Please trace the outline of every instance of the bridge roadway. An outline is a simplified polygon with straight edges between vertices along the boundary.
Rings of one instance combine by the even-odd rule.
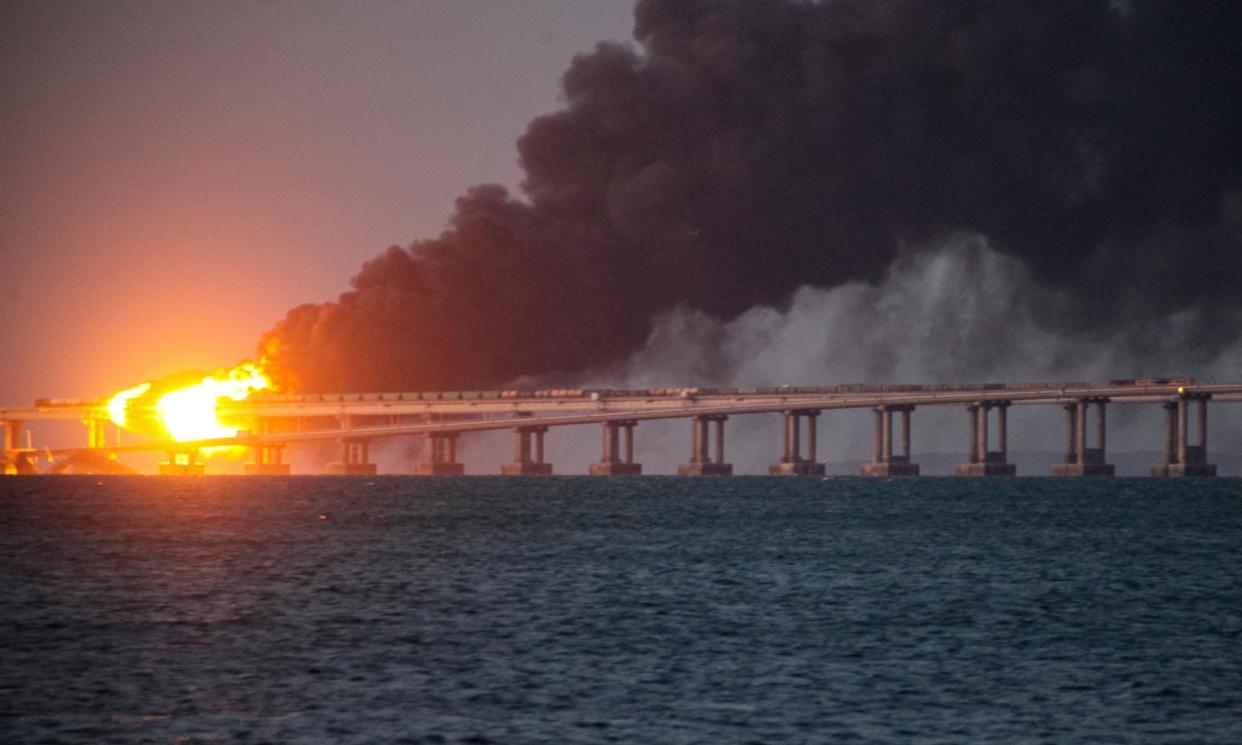
[[[971,451],[967,464],[978,463],[976,470],[1008,474],[1005,409],[1011,405],[1062,405],[1068,409],[1067,463],[1086,471],[1103,463],[1105,403],[1163,403],[1170,412],[1165,453],[1176,466],[1206,455],[1206,401],[1242,401],[1242,383],[1202,384],[1188,378],[1135,381],[956,385],[839,386],[806,388],[729,389],[673,388],[633,391],[561,389],[531,391],[307,395],[260,395],[246,401],[221,403],[221,416],[255,424],[237,437],[187,442],[152,441],[110,446],[94,435],[87,449],[99,455],[143,450],[182,453],[213,446],[242,446],[254,449],[261,465],[264,451],[279,453],[279,447],[298,442],[340,439],[345,447],[344,465],[356,462],[359,472],[374,472],[367,462],[366,443],[374,439],[422,435],[434,440],[471,432],[506,429],[515,431],[515,464],[542,463],[542,432],[551,426],[604,424],[604,463],[632,463],[632,429],[638,421],[679,418],[695,419],[692,463],[723,465],[723,420],[736,415],[783,412],[786,417],[784,472],[816,473],[814,418],[821,410],[868,408],[877,410],[875,475],[918,472],[909,462],[909,415],[916,406],[963,405],[971,410]],[[22,449],[7,424],[32,421],[79,419],[90,425],[106,419],[105,401],[39,400],[34,407],[0,407],[0,419],[6,423],[6,452]],[[1187,445],[1189,402],[1200,402],[1200,446]],[[1087,411],[1093,404],[1097,410],[1097,448],[1087,448]],[[902,416],[903,455],[892,453],[893,414]],[[443,473],[460,472],[453,445],[432,458],[447,465]],[[988,420],[995,409],[1000,451],[989,451]],[[38,451],[51,457],[71,456],[84,448]],[[716,459],[710,455],[708,424],[716,424]],[[799,442],[804,422],[811,457],[803,457]],[[625,428],[627,458],[619,457],[619,431]],[[725,472],[728,468],[684,468],[691,473]],[[331,421],[335,426],[306,428],[304,423]],[[294,423],[293,429],[270,426],[278,422]],[[549,472],[538,467],[514,472]],[[1007,467],[992,469],[987,464],[993,461]],[[531,462],[531,446],[539,452]]]

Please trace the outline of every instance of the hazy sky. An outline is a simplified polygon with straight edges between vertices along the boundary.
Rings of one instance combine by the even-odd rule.
[[[0,290],[0,404],[25,405],[38,396],[104,396],[122,387],[184,368],[216,368],[252,355],[257,337],[294,305],[333,298],[365,261],[388,246],[438,234],[455,198],[470,184],[495,181],[514,187],[520,177],[513,143],[532,117],[557,107],[558,80],[573,55],[603,40],[629,38],[631,3],[621,0],[441,0],[350,2],[9,2],[0,5]]]

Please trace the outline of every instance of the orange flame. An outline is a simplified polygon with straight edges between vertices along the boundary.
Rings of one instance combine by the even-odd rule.
[[[178,442],[235,436],[242,427],[222,420],[217,409],[222,400],[243,401],[253,392],[273,389],[271,382],[258,363],[244,362],[236,367],[203,377],[198,383],[171,388],[157,383],[146,383],[115,394],[107,405],[110,418],[117,426],[129,429],[139,426],[130,412],[131,406],[142,406],[147,414],[147,422],[153,417],[162,434]]]

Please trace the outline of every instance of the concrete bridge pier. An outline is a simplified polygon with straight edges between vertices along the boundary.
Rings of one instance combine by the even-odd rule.
[[[605,421],[602,428],[603,440],[603,450],[600,462],[589,464],[588,471],[590,475],[623,476],[641,475],[642,469],[641,464],[634,462],[634,428],[637,424],[635,420]]]
[[[727,476],[733,474],[733,465],[724,461],[724,424],[729,417],[725,415],[697,415],[692,418],[692,454],[690,462],[678,466],[678,476]],[[713,424],[715,432],[715,458],[710,454],[712,439],[709,429]]]
[[[1207,404],[1211,394],[1186,394],[1173,401],[1165,403],[1166,419],[1165,447],[1162,462],[1151,469],[1151,475],[1157,477],[1181,477],[1188,476],[1211,477],[1217,475],[1217,466],[1207,463]],[[1191,402],[1196,402],[1198,411],[1197,445],[1190,445],[1189,411]]]
[[[333,475],[352,475],[371,476],[377,473],[376,465],[369,461],[369,446],[370,440],[366,438],[343,438],[341,442],[342,446],[342,461],[328,465],[327,473]]]
[[[1111,464],[1106,463],[1106,406],[1110,399],[1105,398],[1084,398],[1063,407],[1066,412],[1067,433],[1066,446],[1066,462],[1052,466],[1052,475],[1058,477],[1081,476],[1113,476],[1116,468]],[[1095,447],[1088,447],[1088,412],[1091,405],[1096,406],[1096,424]]]
[[[101,448],[107,446],[107,420],[92,416],[88,416],[82,420],[86,428],[87,438],[87,447],[91,449]]]
[[[919,476],[919,465],[911,462],[911,413],[916,408],[912,405],[883,405],[875,408],[876,443],[873,462],[862,465],[861,472],[865,476]],[[901,414],[901,449],[899,454],[893,454],[893,413]]]
[[[784,412],[783,453],[779,463],[769,465],[769,475],[798,475],[821,476],[825,474],[825,465],[817,461],[817,419],[820,414],[820,410],[789,410]],[[803,421],[805,421],[806,453],[804,458],[801,434]]]
[[[544,462],[544,436],[549,427],[544,426],[522,426],[514,429],[514,441],[515,457],[514,462],[502,465],[501,472],[506,475],[552,475],[552,464]]]
[[[980,401],[966,408],[971,417],[971,441],[969,445],[969,462],[958,465],[955,471],[957,476],[1014,476],[1016,472],[1015,466],[1007,462],[1007,409],[1012,402],[1003,401]],[[997,451],[990,450],[988,433],[990,413],[993,408],[997,413]]]
[[[200,452],[196,449],[173,451],[168,452],[168,460],[159,464],[158,469],[159,475],[181,476],[200,476],[205,474],[205,463],[199,462]]]
[[[247,475],[289,475],[291,471],[290,466],[282,462],[285,443],[265,443],[252,448],[254,461],[243,465],[243,473]],[[270,420],[261,418],[256,423],[256,431],[260,434],[272,434],[272,424]]]
[[[429,460],[415,465],[415,474],[420,475],[443,476],[453,476],[464,475],[464,465],[457,461],[457,443],[460,433],[454,432],[435,432],[428,436],[427,441]]]
[[[254,462],[244,464],[243,473],[247,475],[289,475],[291,471],[290,465],[282,462],[284,443],[269,443],[253,448]]]
[[[0,451],[0,474],[7,475],[15,475],[34,472],[33,466],[25,454],[18,452],[21,448],[21,434],[23,430],[24,422],[17,420],[6,419],[0,421],[2,428],[2,451]]]

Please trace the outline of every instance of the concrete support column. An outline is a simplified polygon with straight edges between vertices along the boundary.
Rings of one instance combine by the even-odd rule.
[[[1177,454],[1179,464],[1187,464],[1187,459],[1188,445],[1187,441],[1188,419],[1188,409],[1186,397],[1180,397],[1177,402],[1178,406]]]
[[[88,417],[82,420],[87,429],[87,447],[92,449],[106,447],[107,443],[106,430],[107,420],[94,417]]]
[[[276,443],[266,442],[253,448],[253,462],[244,464],[242,472],[246,475],[256,475],[279,476],[288,475],[291,471],[290,466],[282,462],[284,443]]]
[[[1167,402],[1161,405],[1165,412],[1165,430],[1163,464],[1167,466],[1177,462],[1177,426],[1176,422],[1178,406],[1176,402]]]
[[[375,475],[377,470],[375,465],[369,462],[369,440],[364,439],[342,438],[342,462],[328,464],[327,473],[335,475]]]
[[[0,421],[0,466],[0,475],[15,475],[34,472],[27,455],[15,452],[21,448],[21,434],[23,421],[6,419]]]
[[[824,465],[817,462],[817,433],[816,420],[819,414],[818,410],[789,410],[784,413],[784,453],[779,462],[769,466],[769,475],[793,476],[798,475],[824,475]],[[801,441],[801,419],[807,420],[806,435],[807,457],[803,456]]]
[[[919,465],[910,461],[910,443],[911,439],[910,422],[910,414],[914,407],[910,405],[881,405],[876,408],[876,444],[875,461],[861,465],[861,473],[865,476],[919,476]],[[901,429],[900,454],[893,453],[894,425],[894,413],[901,413]],[[973,458],[977,418],[971,413],[972,435],[969,452]]]
[[[1076,405],[1076,417],[1075,421],[1076,435],[1076,451],[1075,462],[1080,463],[1084,463],[1086,458],[1085,453],[1087,446],[1087,410],[1088,404],[1086,400],[1079,400]]]
[[[1001,461],[1007,463],[1008,446],[1007,437],[1007,410],[1010,404],[1007,402],[1002,402],[996,405],[997,413],[997,443],[1001,458]]]
[[[529,434],[527,430],[519,428],[514,430],[515,462],[525,464],[530,462],[530,451]]]
[[[532,431],[534,439],[534,460],[536,464],[541,465],[545,464],[544,436],[549,428],[545,427],[534,427]]]
[[[1205,463],[1207,458],[1207,445],[1208,441],[1207,426],[1207,405],[1208,401],[1206,397],[1199,397],[1198,402],[1198,444],[1201,449],[1201,456]]]
[[[911,457],[911,420],[912,406],[904,406],[901,410],[902,429],[901,450],[900,456],[908,462]]]
[[[1065,463],[1053,464],[1052,475],[1064,477],[1077,476],[1114,476],[1115,467],[1105,462],[1104,449],[1105,438],[1104,407],[1108,399],[1081,399],[1072,404],[1067,404],[1063,407],[1067,413],[1067,450]],[[1093,403],[1097,408],[1096,432],[1097,448],[1088,448],[1087,428],[1088,410]]]
[[[786,412],[786,423],[789,440],[788,462],[797,463],[802,461],[800,435],[800,413],[796,411]]]
[[[881,448],[881,458],[880,462],[889,464],[892,460],[892,410],[886,406],[881,408],[882,412],[881,421],[882,425]]]
[[[980,407],[973,405],[967,407],[970,419],[970,438],[968,448],[968,463],[979,463],[978,449],[979,433],[979,414]]]
[[[794,426],[792,413],[787,411],[783,413],[783,449],[780,461],[782,463],[789,463],[793,461],[792,444],[791,427]]]
[[[986,458],[989,446],[989,426],[990,404],[983,403],[978,406],[976,415],[979,423],[978,428],[978,439],[976,443],[976,453],[975,462],[982,463],[986,462]]]
[[[461,433],[455,432],[433,432],[428,435],[428,458],[427,462],[415,463],[414,470],[415,475],[443,476],[464,475],[464,466],[457,462],[456,442]]]
[[[1196,476],[1209,477],[1217,475],[1217,467],[1207,462],[1207,404],[1210,394],[1183,394],[1174,402],[1165,402],[1166,418],[1165,451],[1162,462],[1151,469],[1152,476]],[[1197,433],[1197,444],[1189,443],[1189,408],[1192,400],[1196,402],[1198,410]]]
[[[618,428],[616,422],[604,422],[602,428],[602,447],[601,462],[606,463],[614,463],[619,461],[617,436],[618,434]]]
[[[168,460],[158,465],[158,474],[164,476],[197,476],[205,474],[205,464],[198,462],[199,451],[195,449],[180,451],[168,451]]]
[[[633,420],[604,422],[604,445],[602,458],[599,462],[588,464],[588,473],[592,475],[615,476],[624,476],[641,475],[642,465],[634,462],[633,430],[637,423]],[[696,438],[698,437],[697,424],[694,433]]]
[[[1008,440],[1007,435],[1007,408],[1011,402],[1003,400],[997,401],[978,401],[968,409],[973,415],[971,460],[956,467],[955,473],[960,476],[1014,476],[1015,467],[1007,461]],[[989,413],[994,407],[997,411],[997,437],[998,451],[989,452]]]
[[[690,463],[679,465],[677,474],[685,476],[732,475],[732,465],[724,461],[724,423],[728,417],[723,415],[698,415],[692,419],[692,429],[694,436],[694,454]],[[708,454],[711,444],[709,425],[714,423],[715,427],[714,459]]]
[[[21,437],[24,422],[17,420],[3,420],[3,450],[8,451],[16,450],[22,448]]]
[[[1106,452],[1106,399],[1100,399],[1095,402],[1096,408],[1096,446],[1100,452],[1102,458]]]
[[[715,454],[714,463],[719,464],[725,463],[725,435],[724,424],[727,418],[723,416],[714,417],[715,431]],[[795,441],[795,450],[796,448],[796,439]]]
[[[1077,403],[1072,404],[1066,404],[1062,406],[1066,414],[1066,437],[1065,460],[1065,464],[1072,464],[1080,462],[1077,446]]]
[[[819,411],[809,411],[804,413],[807,424],[807,462],[814,464],[818,463],[817,454],[817,420],[819,415]]]
[[[875,407],[875,445],[873,462],[878,463],[884,463],[884,421],[886,414],[883,407]]]
[[[542,426],[533,425],[520,427],[514,430],[515,457],[514,462],[502,465],[501,470],[504,475],[550,475],[552,471],[552,465],[545,462],[544,443],[544,436],[549,428]]]

